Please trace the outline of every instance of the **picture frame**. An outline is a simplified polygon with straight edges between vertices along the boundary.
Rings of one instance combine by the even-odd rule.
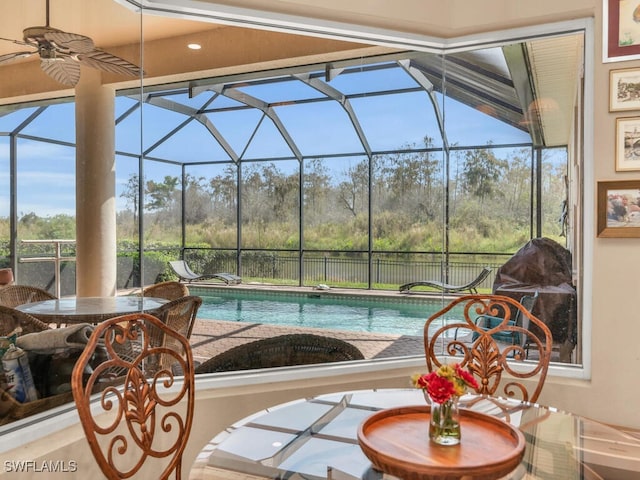
[[[610,91],[609,104],[609,111],[614,112],[634,110],[640,110],[640,68],[627,68],[629,69],[610,70],[610,82],[609,87]]]
[[[619,172],[626,171],[640,171],[640,116],[636,117],[624,117],[616,119],[616,127],[615,170]]]
[[[597,183],[597,237],[606,238],[640,238],[640,180],[627,180],[625,181],[603,181]]]
[[[640,12],[638,12],[638,2],[634,0],[603,0],[603,62],[613,62],[640,59],[640,23],[636,23],[635,17],[640,21]]]

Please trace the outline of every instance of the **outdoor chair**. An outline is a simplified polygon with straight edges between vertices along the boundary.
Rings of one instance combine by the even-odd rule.
[[[191,335],[196,318],[198,310],[202,303],[202,299],[197,296],[186,296],[173,300],[163,305],[156,311],[156,315],[165,326],[189,340]],[[172,348],[176,345],[176,340],[173,336],[165,334],[165,331],[150,327],[150,339],[151,345],[155,347]],[[162,368],[169,368],[173,367],[172,362],[173,358],[169,355],[162,354],[158,361],[158,366]]]
[[[444,363],[458,363],[469,370],[475,376],[479,386],[476,393],[488,395],[496,395],[517,398],[524,401],[535,402],[540,394],[545,381],[552,351],[552,336],[548,327],[519,302],[509,297],[489,294],[461,296],[427,319],[424,328],[424,346],[428,371],[435,371]],[[476,315],[482,316],[497,317],[502,319],[489,328],[476,322]],[[457,338],[455,333],[460,329],[470,331],[472,341],[466,342]],[[525,348],[535,348],[538,354],[536,359],[528,358]],[[454,311],[463,309],[463,318],[459,320],[451,320]],[[519,339],[527,338],[516,343],[509,341],[505,343],[499,340],[508,339],[513,335],[519,335]],[[515,316],[521,316],[522,324],[518,325],[515,321]],[[522,380],[535,386],[529,391]]]
[[[230,273],[219,273],[197,274],[191,270],[186,261],[182,260],[168,262],[171,268],[181,281],[186,281],[190,283],[194,281],[202,281],[210,279],[216,279],[221,280],[227,284],[237,284],[241,283],[241,277],[235,275]]]
[[[181,478],[182,456],[190,435],[194,409],[194,378],[192,350],[186,338],[168,327],[160,320],[152,315],[140,313],[120,316],[105,320],[96,327],[86,347],[73,369],[71,381],[72,391],[82,426],[92,452],[101,470],[108,479],[134,478]],[[164,369],[147,378],[145,362],[159,354],[171,356],[174,363],[178,364],[184,377],[179,388],[175,388],[176,380],[170,370]],[[109,385],[101,391],[99,401],[92,401],[93,392],[99,388],[105,374],[115,368],[124,370],[124,378],[120,386]],[[175,348],[157,347],[150,344],[149,327],[160,330]],[[140,343],[141,351],[134,359],[122,358],[117,353],[125,342]],[[104,348],[108,358],[91,369],[93,355]],[[150,468],[149,461],[155,462]]]
[[[523,334],[517,330],[512,330],[504,329],[492,334],[492,336],[498,343],[514,345],[520,345],[523,349],[525,354],[524,359],[528,357],[529,344],[527,334]],[[480,315],[474,320],[476,325],[486,331],[493,329],[500,325],[505,320],[503,317],[487,315]],[[522,314],[523,310],[518,309],[513,316],[513,320],[507,320],[505,325],[520,327],[528,332],[530,323],[528,317]],[[520,303],[528,312],[532,312],[539,295],[537,291],[532,295],[526,295],[520,298]],[[472,340],[475,341],[480,335],[476,332],[472,332]],[[456,330],[454,338],[459,339],[459,330]]]
[[[172,301],[190,294],[188,287],[180,282],[172,281],[167,281],[151,285],[143,289],[141,295],[147,297],[153,297],[166,299]]]
[[[416,281],[404,284],[399,287],[400,293],[408,293],[413,288],[419,286],[428,287],[448,293],[455,293],[467,291],[470,293],[477,293],[477,288],[487,277],[491,273],[492,269],[488,267],[484,267],[483,269],[477,277],[469,283],[461,285],[454,285],[441,282],[436,280],[420,281]]]
[[[17,328],[21,328],[17,335],[24,335],[44,331],[50,328],[47,324],[28,314],[0,304],[0,336],[6,336],[8,335]]]
[[[353,345],[340,339],[311,334],[289,334],[259,340],[243,344],[230,349],[207,360],[196,368],[196,374],[220,372],[300,365],[365,359],[363,354]]]
[[[32,286],[11,284],[0,288],[0,305],[7,306],[13,308],[19,305],[46,300],[56,299],[56,297],[48,292],[37,287]]]

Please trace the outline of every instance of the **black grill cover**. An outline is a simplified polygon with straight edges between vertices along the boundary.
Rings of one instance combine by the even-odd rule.
[[[553,336],[554,344],[564,344],[560,351],[561,361],[567,361],[576,343],[577,320],[576,307],[576,291],[572,281],[572,264],[571,253],[561,245],[549,238],[537,238],[531,240],[498,269],[493,286],[493,293],[511,297],[519,301],[522,296],[539,292],[539,297],[532,313],[542,320],[550,329]]]

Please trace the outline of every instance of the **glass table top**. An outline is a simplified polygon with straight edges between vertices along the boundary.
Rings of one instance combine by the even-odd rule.
[[[265,410],[244,419],[214,437],[192,469],[190,480],[227,479],[279,478],[316,480],[330,478],[335,480],[364,479],[372,480],[396,478],[374,469],[360,448],[357,437],[358,426],[371,414],[382,409],[426,404],[422,392],[415,389],[383,389],[329,394],[291,402]],[[467,395],[461,398],[461,407],[496,416],[520,428],[527,441],[524,459],[517,469],[503,479],[633,479],[640,470],[640,441],[620,431],[585,418],[536,405],[510,400]]]

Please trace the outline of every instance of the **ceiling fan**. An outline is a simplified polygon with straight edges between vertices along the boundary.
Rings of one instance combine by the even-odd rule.
[[[121,58],[95,47],[93,40],[87,36],[66,32],[50,27],[49,20],[49,0],[46,0],[46,25],[29,27],[23,30],[23,41],[0,37],[1,40],[36,49],[35,51],[23,51],[0,55],[0,64],[33,55],[37,53],[40,57],[41,67],[44,72],[58,82],[70,86],[75,86],[80,78],[80,64],[111,73],[133,76],[139,76],[142,71],[139,67]]]

